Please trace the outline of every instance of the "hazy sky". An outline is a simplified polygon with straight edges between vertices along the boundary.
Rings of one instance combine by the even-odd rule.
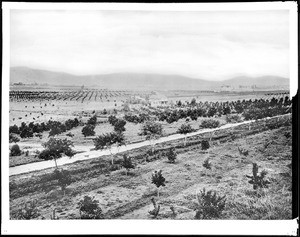
[[[11,35],[11,66],[25,66],[35,68],[66,72],[80,75],[122,72],[133,72],[152,73],[175,74],[206,79],[218,80],[240,75],[258,76],[263,75],[273,75],[289,77],[289,30],[288,11],[247,11],[227,12],[221,11],[205,12],[127,11],[54,11],[12,10],[10,27]]]

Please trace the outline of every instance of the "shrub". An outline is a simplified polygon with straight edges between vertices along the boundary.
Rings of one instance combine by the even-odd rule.
[[[175,148],[171,148],[167,151],[166,155],[168,159],[171,163],[175,163],[175,161],[177,157],[177,155],[175,151]]]
[[[229,123],[237,123],[242,121],[242,119],[240,115],[236,114],[228,114],[226,117],[226,122]]]
[[[220,126],[220,122],[218,120],[210,119],[206,119],[202,121],[199,127],[202,128],[216,128]]]
[[[238,147],[239,154],[241,155],[248,156],[249,155],[249,151],[246,149]]]
[[[156,185],[157,189],[157,195],[159,198],[159,187],[161,186],[165,186],[165,181],[166,181],[164,177],[162,175],[162,170],[158,170],[160,171],[154,171],[156,172],[152,173],[152,183]]]
[[[95,115],[91,117],[87,122],[87,124],[94,125],[96,125],[97,121],[97,116]]]
[[[194,130],[191,126],[190,124],[182,124],[181,126],[177,131],[178,133],[183,134],[185,135],[184,142],[184,146],[186,146],[186,134],[193,132]]]
[[[9,129],[9,133],[13,133],[18,134],[20,133],[20,131],[17,125],[12,125],[14,126],[10,126]]]
[[[22,138],[26,138],[33,137],[33,132],[27,127],[25,127],[22,131],[21,129],[20,136]]]
[[[66,134],[66,136],[73,137],[74,137],[74,134],[70,132]]]
[[[215,219],[220,218],[221,214],[225,207],[226,200],[226,196],[220,197],[222,196],[218,196],[216,192],[211,190],[206,192],[205,188],[198,194],[197,195],[197,202],[198,200],[196,211],[195,219]]]
[[[211,169],[211,164],[209,158],[205,159],[205,160],[202,165],[203,167],[207,169]]]
[[[124,144],[125,140],[124,135],[121,133],[108,133],[106,134],[100,135],[94,139],[94,143],[95,147],[96,150],[108,148],[114,144],[116,143],[123,144]]]
[[[15,142],[14,143],[21,141],[20,140],[17,135],[13,133],[9,133],[9,143]]]
[[[114,125],[113,125],[114,127],[114,131],[120,133],[125,131],[126,129],[125,130],[126,121],[122,119],[116,119],[118,120],[114,121]]]
[[[115,117],[117,116],[111,115],[108,117],[108,121],[113,127],[118,119]]]
[[[57,180],[58,180],[58,184],[61,188],[62,191],[65,191],[66,187],[67,186],[71,184],[72,183],[72,179],[69,171],[65,170],[62,169],[61,171],[57,169],[55,169],[53,173],[53,178]]]
[[[205,140],[201,141],[201,146],[202,150],[206,150],[209,149],[210,145],[208,140]]]
[[[258,176],[258,165],[255,163],[253,163],[253,168],[252,170],[253,176],[249,176],[247,175],[245,176],[251,180],[247,181],[251,184],[253,184],[253,189],[256,190],[258,188],[267,188],[270,183],[269,181],[265,179],[267,174],[267,173],[264,169]]]
[[[50,129],[49,136],[49,137],[52,136],[58,135],[62,133],[63,132],[61,128],[58,126],[54,126]]]
[[[13,156],[17,156],[21,155],[21,151],[19,145],[18,144],[14,144],[11,148],[11,150],[10,155]]]
[[[24,208],[19,210],[16,216],[17,219],[26,220],[34,219],[40,216],[40,214],[36,206],[37,202],[38,201],[34,200],[32,201],[28,201],[30,202],[26,203]]]
[[[75,152],[71,149],[71,145],[72,147],[73,145],[72,141],[65,139],[60,139],[50,138],[49,141],[44,143],[43,145],[46,149],[42,151],[39,155],[39,158],[42,159],[46,160],[50,160],[54,158],[58,158],[61,157],[62,154],[64,154],[71,157],[72,156],[73,156]]]
[[[127,174],[129,171],[129,170],[134,168],[134,166],[132,162],[131,157],[128,157],[125,153],[123,156],[122,166],[126,169],[126,176]]]
[[[95,126],[91,124],[88,124],[82,128],[82,133],[84,136],[85,137],[90,136],[94,136],[95,134],[95,130],[94,132]]]
[[[84,199],[79,201],[78,203],[80,215],[81,220],[82,219],[103,219],[102,209],[99,206],[99,201],[95,200],[94,199],[94,198],[88,196],[84,196]]]
[[[254,120],[264,118],[265,116],[262,110],[263,109],[257,108],[250,108],[248,109],[243,112],[243,117],[244,115],[245,120]]]

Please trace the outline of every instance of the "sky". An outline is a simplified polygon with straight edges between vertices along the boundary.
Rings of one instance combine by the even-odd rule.
[[[288,10],[258,11],[155,11],[137,11],[71,10],[67,11],[39,10],[11,10],[10,21],[10,67],[21,66],[63,72],[79,75],[118,73],[126,72],[145,73],[174,74],[208,80],[220,80],[242,75],[253,76],[271,75],[285,77],[289,77],[289,14]]]

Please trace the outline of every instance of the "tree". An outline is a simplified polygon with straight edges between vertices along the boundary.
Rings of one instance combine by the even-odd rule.
[[[91,117],[87,122],[87,124],[94,125],[95,126],[97,122],[97,116],[95,115]]]
[[[110,152],[112,156],[112,166],[114,163],[114,156],[112,152],[113,145],[116,145],[116,148],[119,149],[121,145],[124,145],[125,143],[125,139],[123,133],[118,133],[114,132],[112,133],[108,133],[101,135],[100,135],[94,139],[94,141],[95,149],[98,150],[108,149]]]
[[[56,163],[56,158],[58,158],[62,156],[62,154],[64,154],[70,157],[72,157],[74,154],[75,153],[71,148],[73,145],[72,141],[66,139],[62,139],[50,138],[49,141],[46,142],[42,144],[45,149],[39,154],[39,158],[42,159],[46,160],[50,160],[54,159]]]
[[[95,134],[95,130],[94,132],[95,126],[96,125],[88,124],[82,128],[82,133],[84,136],[85,137],[90,136],[94,136]]]
[[[111,115],[108,117],[108,121],[113,127],[118,120],[116,117],[117,116]]]
[[[200,128],[216,128],[220,126],[220,122],[218,120],[210,119],[206,119],[202,121],[199,127]]]
[[[60,127],[61,126],[53,126],[50,131],[49,134],[49,136],[48,137],[57,135],[62,133],[62,131]]]
[[[210,146],[209,141],[205,140],[204,139],[201,143],[201,146],[202,150],[206,150],[209,149]]]
[[[128,157],[125,153],[123,156],[122,166],[126,169],[126,177],[130,169],[134,169],[134,166],[132,162],[131,157]]]
[[[114,125],[114,131],[118,133],[121,133],[125,131],[126,129],[125,130],[126,121],[122,119],[117,119],[114,124],[113,127]]]
[[[196,100],[197,99],[193,98],[190,103],[191,106],[195,106],[196,104]]]
[[[177,106],[180,107],[182,106],[182,102],[180,101],[181,100],[177,101]]]
[[[176,157],[177,159],[177,153],[176,155],[175,149],[176,148],[172,147],[167,151],[166,155],[168,159],[171,163],[175,163]]]
[[[251,180],[247,181],[251,184],[253,184],[253,189],[256,190],[258,188],[267,188],[270,183],[266,178],[265,180],[267,173],[267,171],[263,170],[259,175],[258,172],[258,165],[255,163],[253,163],[253,168],[252,170],[253,176],[249,176],[247,175],[245,176]]]
[[[72,179],[69,171],[65,170],[62,169],[60,172],[60,170],[56,168],[54,171],[53,175],[54,179],[57,179],[58,181],[58,183],[61,188],[61,189],[64,193],[65,196],[65,192],[66,186],[70,185],[72,183]]]
[[[13,156],[17,156],[21,155],[21,151],[19,145],[18,144],[14,144],[11,148],[11,150],[10,155]]]
[[[162,135],[162,125],[159,123],[152,121],[146,121],[143,125],[139,134],[141,136],[146,136],[146,139],[150,141],[150,144],[152,148],[152,154],[154,151],[154,140]]]
[[[94,197],[84,196],[84,199],[79,201],[78,203],[80,215],[81,220],[82,219],[103,219],[102,209],[99,206],[99,201],[95,200],[94,201]]]
[[[185,135],[184,140],[184,146],[186,146],[186,142],[187,134],[194,131],[194,130],[191,126],[190,124],[182,124],[180,128],[179,128],[177,132],[181,133],[179,134],[183,134]]]
[[[33,132],[27,127],[25,127],[22,131],[21,129],[20,137],[22,138],[26,138],[33,137]]]
[[[156,172],[152,173],[152,183],[156,185],[157,189],[157,197],[159,197],[159,187],[161,186],[165,186],[165,181],[166,181],[164,177],[162,175],[162,170],[158,170],[160,171],[154,171]]]
[[[18,134],[20,133],[20,131],[17,125],[12,125],[14,126],[10,126],[9,129],[9,133],[13,133]]]

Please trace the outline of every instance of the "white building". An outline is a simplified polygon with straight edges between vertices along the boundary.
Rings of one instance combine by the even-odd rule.
[[[166,106],[168,105],[168,101],[167,97],[161,94],[155,93],[157,94],[151,95],[150,95],[148,100],[151,106],[153,107],[162,106]]]

